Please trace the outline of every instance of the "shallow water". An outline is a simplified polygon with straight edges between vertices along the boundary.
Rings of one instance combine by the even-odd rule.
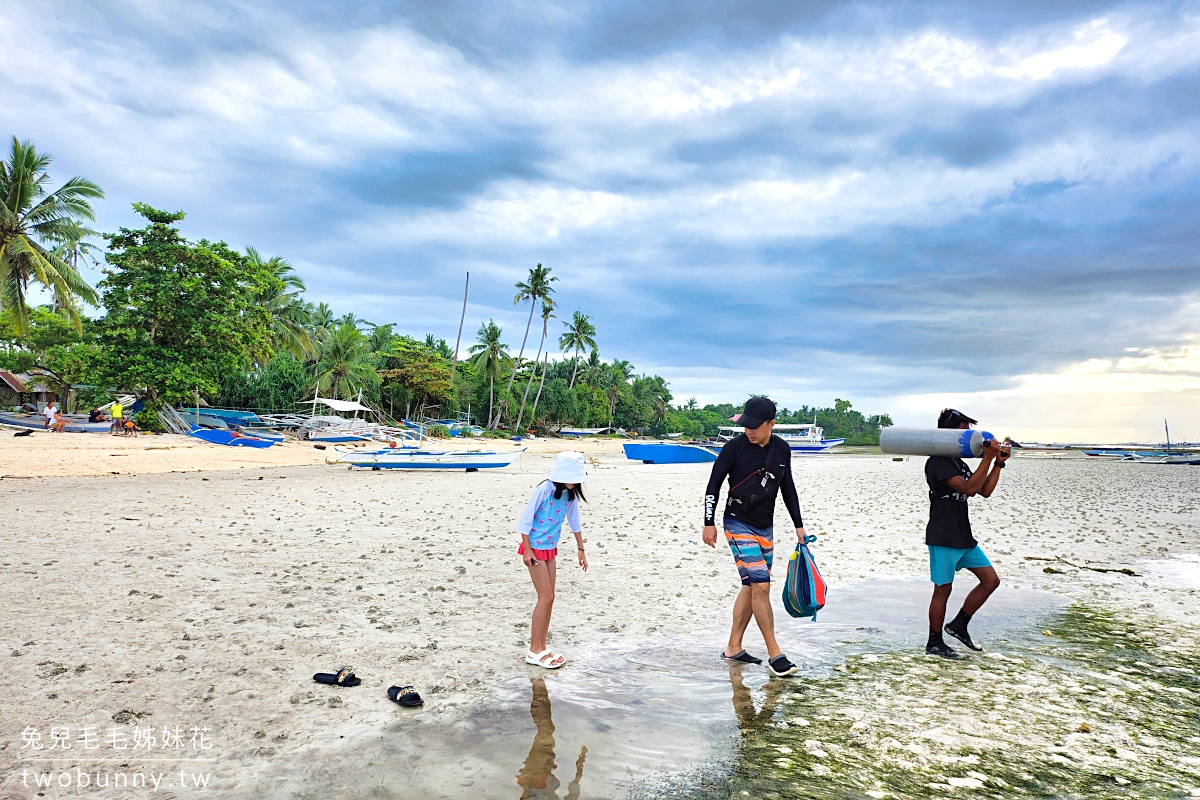
[[[1170,586],[1189,588],[1200,588],[1200,556],[1188,554],[1172,559],[1158,559],[1146,560],[1142,562],[1146,577],[1159,581]]]
[[[746,737],[773,722],[800,698],[812,696],[846,664],[920,651],[929,587],[923,580],[876,580],[833,591],[817,622],[793,620],[777,611],[778,627],[793,659],[803,666],[804,679],[771,682],[762,667],[729,666],[718,658],[717,647],[657,636],[640,649],[630,652],[606,646],[577,648],[568,667],[556,673],[530,668],[527,675],[498,684],[487,703],[464,711],[404,715],[383,729],[331,748],[313,748],[302,765],[290,765],[260,782],[258,796],[370,798],[450,797],[497,798],[601,798],[715,791],[736,778],[748,752]],[[1045,592],[1004,588],[995,595],[974,629],[993,648],[1004,650],[1040,636],[1041,625],[1064,607],[1061,598]]]

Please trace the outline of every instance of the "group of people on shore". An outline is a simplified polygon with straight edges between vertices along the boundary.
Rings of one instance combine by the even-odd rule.
[[[110,405],[110,416],[106,416],[103,410],[98,407],[94,407],[89,411],[88,422],[93,423],[110,422],[109,433],[113,435],[136,436],[136,426],[132,419],[125,418],[122,404],[117,400]],[[50,400],[43,411],[45,418],[45,429],[54,432],[64,432],[69,421],[58,406],[56,401]]]
[[[777,411],[775,403],[765,397],[750,398],[738,420],[744,431],[724,445],[713,465],[704,498],[703,543],[714,548],[717,540],[716,510],[723,483],[728,485],[721,523],[742,585],[733,603],[731,633],[720,657],[732,663],[763,664],[763,660],[747,652],[742,640],[752,618],[756,623],[767,651],[766,669],[775,677],[793,676],[799,669],[782,651],[776,639],[770,593],[774,543],[773,522],[777,498],[781,495],[800,543],[806,535],[792,471],[790,445],[773,434]],[[982,650],[969,633],[968,624],[1000,583],[996,570],[972,534],[967,505],[968,498],[992,496],[1010,454],[1008,447],[988,439],[978,468],[974,471],[960,458],[929,456],[924,469],[930,503],[925,535],[933,593],[928,611],[929,629],[925,653],[950,660],[962,656],[945,642],[945,633],[975,652]],[[517,551],[529,573],[537,595],[526,663],[552,670],[564,666],[566,658],[548,648],[547,637],[555,595],[558,548],[564,523],[574,535],[578,565],[586,572],[588,564],[580,517],[580,502],[585,500],[582,487],[588,480],[585,457],[579,452],[560,452],[550,476],[536,487],[515,527],[522,540]],[[965,568],[980,581],[968,594],[955,618],[945,623],[946,609],[956,573]],[[956,409],[944,409],[937,420],[938,428],[969,429],[976,421]]]

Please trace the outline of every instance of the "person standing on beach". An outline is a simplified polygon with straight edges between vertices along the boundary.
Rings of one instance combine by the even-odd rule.
[[[558,545],[564,522],[568,523],[575,537],[579,566],[586,572],[588,568],[579,514],[580,500],[586,501],[581,486],[588,481],[585,458],[582,453],[567,451],[558,454],[550,476],[535,489],[516,526],[516,532],[522,536],[518,552],[527,568],[537,594],[537,600],[532,616],[530,646],[525,658],[527,664],[556,670],[567,662],[562,655],[553,652],[547,647],[548,630],[555,594]]]
[[[754,397],[749,400],[737,421],[745,430],[723,446],[712,469],[705,496],[703,542],[714,549],[716,542],[715,510],[722,484],[728,477],[729,489],[723,516],[723,526],[742,584],[734,604],[731,633],[722,657],[733,662],[759,664],[763,661],[747,653],[741,642],[752,616],[756,621],[767,649],[769,672],[779,677],[795,674],[799,670],[782,652],[775,638],[773,614],[770,598],[770,572],[773,554],[773,522],[776,497],[780,492],[794,524],[798,541],[804,541],[805,533],[792,473],[790,445],[772,433],[777,411],[774,402],[765,397]]]
[[[925,653],[951,659],[960,659],[960,655],[943,640],[943,630],[972,650],[983,650],[972,639],[968,631],[968,623],[999,585],[999,578],[989,559],[973,536],[968,514],[967,499],[979,495],[987,499],[992,494],[1011,451],[994,440],[986,440],[979,468],[973,472],[962,459],[937,456],[927,458],[925,476],[929,487],[930,513],[926,531],[933,594],[929,608],[929,635]],[[965,568],[975,574],[980,582],[969,593],[956,617],[943,627],[948,599],[952,591],[955,572]],[[954,409],[943,409],[938,420],[938,428],[968,429],[977,421]]]
[[[110,433],[120,435],[123,431],[123,407],[119,399],[113,402],[110,408],[111,419],[112,423],[110,426]]]

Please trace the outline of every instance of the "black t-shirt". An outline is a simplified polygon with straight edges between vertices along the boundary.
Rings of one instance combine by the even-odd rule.
[[[773,526],[776,495],[780,494],[796,528],[804,527],[791,467],[791,451],[788,443],[774,435],[766,447],[752,444],[743,432],[723,446],[713,467],[706,491],[704,517],[706,526],[715,524],[715,510],[722,483],[728,478],[730,488],[738,485],[764,467],[779,480],[771,494],[748,511],[727,502],[725,516],[739,520],[752,527],[763,529]]]
[[[98,422],[102,412],[96,409],[89,412],[89,422]]]
[[[968,481],[973,473],[969,466],[961,459],[945,457],[930,457],[925,464],[925,476],[929,487],[930,513],[926,531],[926,544],[959,549],[969,549],[978,545],[972,534],[968,513],[967,496],[954,491],[944,482],[948,479],[957,475]]]

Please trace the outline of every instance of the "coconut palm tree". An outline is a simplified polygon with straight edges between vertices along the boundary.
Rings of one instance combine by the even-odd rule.
[[[8,310],[15,328],[22,334],[28,331],[28,310],[26,295],[30,281],[40,284],[53,293],[56,307],[69,319],[77,331],[82,329],[77,303],[81,301],[93,304],[100,302],[97,293],[81,277],[76,267],[63,258],[55,249],[71,242],[78,243],[94,233],[82,223],[95,217],[89,200],[103,198],[103,191],[95,184],[81,177],[72,178],[52,192],[44,188],[50,179],[47,170],[52,157],[38,152],[32,143],[13,137],[8,161],[0,162],[0,311]]]
[[[374,368],[367,358],[367,338],[353,323],[343,322],[330,330],[327,337],[321,344],[317,366],[317,387],[334,399],[339,398],[340,390],[354,383],[361,385],[370,382],[374,375]]]
[[[494,415],[494,389],[495,379],[501,375],[504,368],[512,364],[512,358],[501,341],[502,329],[495,324],[494,320],[490,320],[481,326],[477,333],[477,343],[469,347],[469,352],[474,354],[472,360],[480,374],[487,377],[489,381],[489,417],[488,428],[494,428],[498,423],[498,415]]]
[[[643,375],[633,381],[632,391],[634,399],[638,406],[646,412],[651,427],[658,428],[665,419],[672,395],[666,382],[661,376],[651,376]]]
[[[525,389],[517,421],[515,430],[519,432],[527,399],[532,383],[538,372],[538,365],[541,360],[542,350],[548,334],[548,324],[550,319],[554,318],[552,298],[547,297],[542,299],[542,311],[543,329],[533,367]],[[543,372],[543,383],[544,381],[544,370]]]
[[[578,357],[581,349],[590,348],[596,348],[595,336],[596,330],[589,317],[577,309],[573,314],[571,322],[565,324],[566,331],[559,338],[559,347],[564,352],[574,350],[575,364],[569,386],[573,388],[575,381],[579,364]]]
[[[253,267],[269,271],[276,281],[269,290],[259,295],[257,302],[271,314],[275,349],[286,350],[303,360],[314,351],[315,343],[308,327],[311,323],[311,312],[303,300],[305,284],[285,257],[279,256],[264,258],[255,247],[246,247],[246,258]]]
[[[633,374],[633,365],[627,360],[615,360],[608,368],[607,384],[605,390],[610,405],[609,426],[612,427],[616,406],[620,400],[629,398],[631,395],[629,381]]]
[[[526,300],[530,300],[530,311],[526,329],[516,361],[516,365],[510,378],[508,389],[510,393],[516,373],[516,368],[520,367],[532,320],[533,315],[539,300],[548,300],[553,294],[554,290],[551,284],[559,279],[550,275],[551,270],[540,263],[530,270],[527,280],[516,284],[517,293],[514,298],[514,306]]]

